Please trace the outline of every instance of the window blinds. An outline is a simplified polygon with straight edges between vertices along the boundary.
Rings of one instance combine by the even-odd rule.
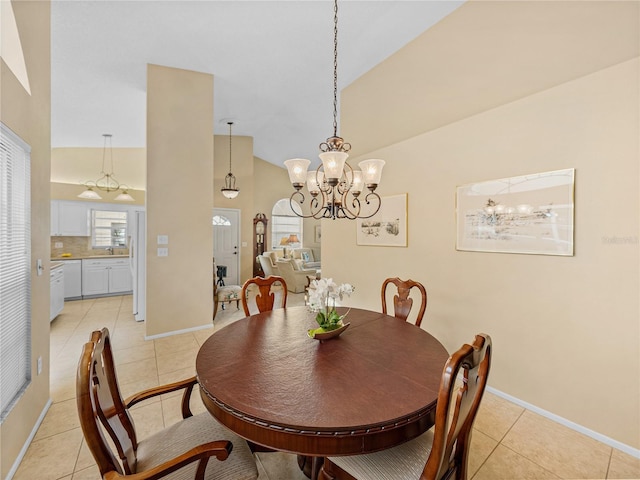
[[[30,273],[31,257],[30,222],[30,147],[4,125],[0,123],[0,424],[4,420],[31,380],[31,277]]]

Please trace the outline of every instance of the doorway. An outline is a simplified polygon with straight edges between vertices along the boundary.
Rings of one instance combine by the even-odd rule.
[[[223,274],[222,279],[225,285],[239,285],[240,257],[239,241],[240,233],[240,209],[213,208],[213,255],[217,267],[227,267],[221,269]],[[214,273],[218,280],[218,275],[215,271]]]

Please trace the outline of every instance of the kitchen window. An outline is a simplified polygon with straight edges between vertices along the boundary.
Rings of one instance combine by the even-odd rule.
[[[92,210],[91,215],[92,248],[126,248],[127,244],[127,212],[118,211],[96,210]]]
[[[0,218],[0,311],[2,312],[0,326],[0,423],[2,423],[21,396],[31,381],[31,263],[30,148],[27,144],[4,125],[0,123],[0,194],[2,208]]]

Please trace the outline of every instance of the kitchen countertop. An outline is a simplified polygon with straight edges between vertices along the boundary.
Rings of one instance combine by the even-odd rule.
[[[128,258],[128,255],[88,255],[86,256],[59,257],[51,258],[51,261],[59,262],[60,261],[71,260],[94,259],[108,259],[113,258],[117,259]]]

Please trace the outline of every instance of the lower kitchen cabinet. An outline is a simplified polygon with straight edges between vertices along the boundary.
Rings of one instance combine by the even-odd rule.
[[[82,297],[128,293],[132,291],[132,276],[128,259],[82,259]]]
[[[64,307],[64,271],[61,266],[50,271],[50,321],[53,321],[54,318],[61,313]]]

